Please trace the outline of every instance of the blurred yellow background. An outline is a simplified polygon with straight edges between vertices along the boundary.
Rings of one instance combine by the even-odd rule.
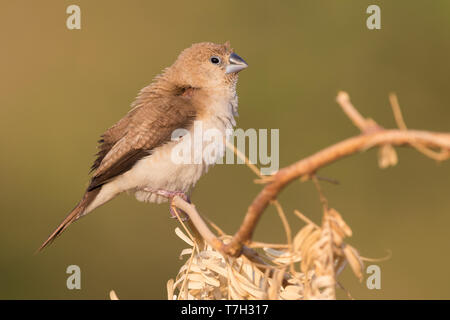
[[[285,166],[320,149],[358,132],[334,102],[338,90],[346,90],[361,113],[388,127],[395,126],[388,100],[388,93],[396,91],[408,125],[412,128],[448,132],[450,128],[450,1],[444,1],[203,1],[121,1],[54,0],[50,1],[1,1],[0,99],[1,193],[0,211],[0,299],[105,299],[112,288],[123,299],[166,299],[166,280],[175,277],[182,263],[177,256],[186,245],[173,233],[178,222],[169,218],[168,205],[140,204],[132,196],[122,195],[71,226],[56,242],[41,254],[32,254],[81,197],[88,180],[88,173],[100,134],[126,113],[137,92],[165,67],[171,65],[182,49],[201,41],[224,42],[229,39],[237,53],[249,63],[249,68],[241,73],[238,86],[239,110],[238,126],[242,128],[280,128],[280,165]],[[378,169],[375,150],[343,160],[321,171],[321,175],[340,180],[340,186],[324,184],[323,188],[332,206],[338,210],[355,233],[350,242],[365,257],[384,257],[391,249],[392,259],[378,263],[382,271],[381,290],[370,290],[346,269],[339,281],[358,299],[450,298],[450,163],[437,164],[410,149],[399,149],[399,166],[385,170]],[[253,173],[243,165],[218,165],[202,178],[193,194],[193,201],[200,211],[229,233],[236,231],[250,202],[262,186],[253,184]],[[295,207],[316,222],[320,222],[321,212],[317,193],[311,183],[295,182],[281,194],[280,199],[295,229],[302,225],[291,213]],[[255,235],[258,241],[284,241],[284,231],[275,210],[271,207],[264,215]],[[65,269],[72,264],[81,266],[82,290],[67,290]],[[371,3],[381,6],[382,30],[366,29],[366,9]],[[81,30],[68,30],[66,8],[72,4],[80,5],[82,19]],[[340,299],[347,297],[342,290],[338,290]]]

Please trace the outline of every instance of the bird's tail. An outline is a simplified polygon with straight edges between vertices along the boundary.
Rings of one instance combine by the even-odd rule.
[[[95,198],[99,192],[101,188],[86,192],[81,200],[77,205],[66,217],[62,222],[56,229],[40,247],[37,251],[38,253],[54,241],[69,225],[79,218],[84,215],[87,207]]]

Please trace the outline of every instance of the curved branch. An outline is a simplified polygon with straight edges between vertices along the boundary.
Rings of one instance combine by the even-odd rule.
[[[436,133],[424,131],[408,130],[391,130],[379,129],[375,132],[350,138],[326,148],[308,157],[280,170],[274,175],[272,180],[263,189],[257,196],[249,207],[243,222],[241,226],[229,244],[224,246],[223,250],[228,254],[235,256],[239,255],[243,244],[247,242],[251,239],[254,229],[261,215],[272,200],[276,199],[278,195],[287,184],[300,177],[313,174],[319,169],[338,160],[353,154],[367,150],[371,148],[388,144],[399,146],[418,144],[429,147],[436,148],[440,148],[450,151],[450,134],[446,133]]]
[[[450,133],[443,133],[414,130],[407,130],[404,124],[398,129],[385,129],[372,120],[364,118],[355,108],[350,101],[348,94],[340,91],[336,99],[344,112],[363,134],[339,142],[293,164],[281,169],[269,179],[263,179],[267,183],[250,205],[239,229],[229,243],[225,244],[212,233],[206,224],[198,214],[193,206],[180,199],[174,198],[174,204],[190,216],[194,225],[202,236],[212,247],[221,252],[233,256],[238,256],[249,248],[243,246],[250,241],[254,230],[262,214],[267,207],[289,183],[303,176],[311,177],[321,168],[348,156],[376,147],[381,147],[390,145],[399,146],[410,146],[432,158],[441,161],[450,158]],[[394,102],[393,107],[398,119],[399,107]],[[430,149],[440,149],[441,153],[436,153]]]

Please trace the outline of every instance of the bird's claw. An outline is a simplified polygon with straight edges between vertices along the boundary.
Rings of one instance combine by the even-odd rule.
[[[188,221],[189,217],[185,212],[178,208],[173,204],[173,201],[174,197],[178,196],[187,202],[190,203],[190,199],[188,195],[181,191],[172,191],[160,189],[154,190],[149,188],[145,188],[144,190],[161,196],[170,199],[171,201],[169,209],[171,218],[178,219],[177,214],[178,212],[182,212],[183,216],[179,213],[178,216],[180,216],[182,222]]]
[[[144,191],[153,193],[154,194],[159,195],[166,198],[171,199],[172,199],[176,196],[178,196],[182,198],[184,200],[190,203],[189,197],[183,192],[181,191],[171,191],[162,189],[158,189],[144,188]]]

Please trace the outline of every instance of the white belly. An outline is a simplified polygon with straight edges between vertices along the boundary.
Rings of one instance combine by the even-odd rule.
[[[175,163],[171,157],[172,150],[174,143],[169,144],[159,150],[155,150],[154,154],[147,157],[139,161],[130,173],[128,177],[123,177],[130,179],[130,184],[137,184],[135,195],[137,200],[141,201],[161,203],[167,201],[167,198],[159,196],[147,190],[161,190],[188,193],[200,178],[208,169],[208,165],[203,162],[198,164],[192,163],[188,164],[180,163]]]
[[[123,176],[123,180],[128,180],[126,184],[131,185],[135,185],[135,196],[139,201],[154,202],[159,203],[167,201],[167,198],[158,195],[148,190],[161,190],[188,193],[191,189],[214,162],[209,161],[205,161],[204,154],[200,151],[211,150],[211,146],[220,153],[223,154],[225,146],[224,141],[226,130],[233,126],[229,123],[216,119],[201,122],[203,133],[212,128],[221,135],[222,140],[219,144],[212,141],[207,141],[201,140],[202,146],[201,150],[195,151],[193,139],[195,135],[192,128],[190,132],[190,138],[183,137],[179,142],[172,141],[165,145],[154,150],[153,154],[140,160],[128,173]],[[178,150],[190,150],[189,156],[180,162],[178,158],[174,159],[174,149],[175,145]],[[197,135],[197,139],[202,138]]]

